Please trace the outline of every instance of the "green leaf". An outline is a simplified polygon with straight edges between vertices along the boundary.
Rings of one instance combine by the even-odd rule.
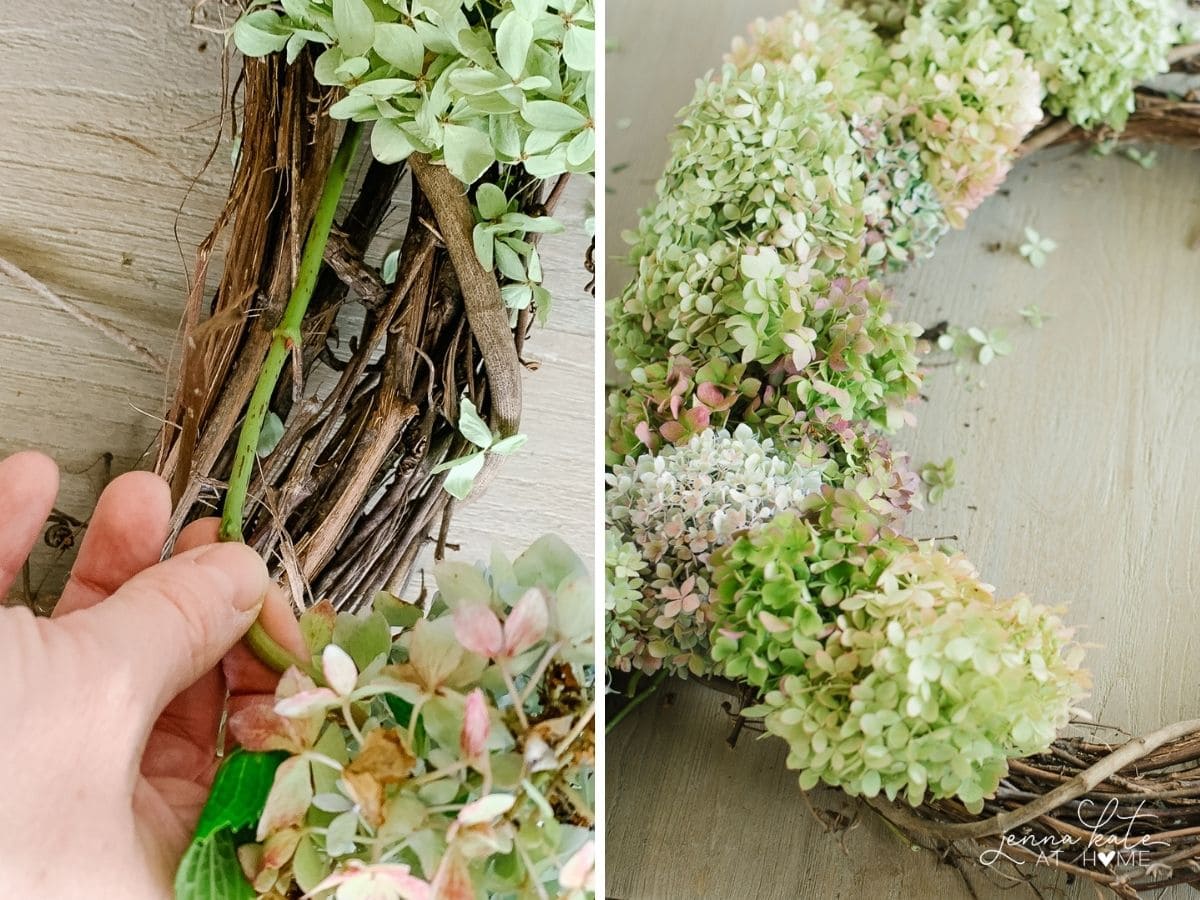
[[[459,180],[468,185],[472,184],[480,178],[495,161],[495,156],[488,135],[474,128],[447,123],[444,127],[443,153],[447,167]]]
[[[375,37],[375,19],[366,3],[361,0],[333,0],[333,17],[339,45],[347,56],[355,57],[364,55],[372,48]]]
[[[298,844],[292,860],[292,872],[298,886],[305,892],[310,892],[328,875],[329,865],[316,848],[311,836],[305,835]]]
[[[498,219],[505,214],[508,208],[508,200],[503,190],[497,185],[490,183],[485,183],[480,185],[476,192],[476,203],[482,218],[486,220]]]
[[[460,401],[458,428],[461,434],[469,441],[482,449],[486,450],[492,445],[493,437],[489,426],[480,416],[474,404],[465,394]]]
[[[206,841],[218,831],[227,830],[234,832],[257,824],[273,782],[276,769],[289,755],[285,752],[250,752],[237,749],[226,758],[219,768],[197,825],[193,842]]]
[[[567,104],[550,100],[536,100],[527,102],[522,111],[522,116],[533,128],[560,133],[570,132],[583,127],[587,121],[584,115]]]
[[[381,655],[389,652],[391,645],[391,635],[387,620],[381,612],[376,611],[368,615],[345,613],[338,614],[333,634],[333,642],[348,653],[360,672]]]
[[[332,605],[326,602],[321,602],[311,607],[302,614],[299,619],[300,630],[311,657],[315,658],[319,656],[327,645],[332,642],[336,615]]]
[[[498,441],[490,448],[490,452],[501,455],[510,455],[516,452],[525,445],[528,439],[528,435],[524,434],[516,434]]]
[[[496,41],[497,55],[502,68],[514,79],[522,74],[533,39],[533,24],[519,13],[512,12],[503,19],[496,32]]]
[[[239,19],[233,29],[234,44],[242,54],[248,57],[262,57],[283,49],[287,44],[292,32],[281,16],[271,10],[257,10]]]
[[[505,285],[501,290],[502,299],[507,307],[511,309],[524,309],[532,302],[533,292],[530,285],[522,283]]]
[[[414,29],[404,24],[378,24],[375,29],[374,48],[377,54],[387,62],[408,74],[418,76],[422,73],[424,66],[425,47]]]
[[[486,451],[475,451],[462,457],[446,460],[436,465],[430,470],[432,474],[436,474],[469,464],[477,457],[482,457]]]
[[[398,265],[401,249],[397,248],[388,253],[383,259],[380,270],[380,276],[384,283],[389,285],[394,283],[398,272]]]
[[[592,71],[595,67],[595,34],[594,30],[573,25],[566,29],[563,44],[563,59],[570,68],[581,72]]]
[[[583,167],[593,157],[595,149],[595,132],[591,129],[583,129],[569,144],[566,151],[566,156],[568,164],[574,167]]]
[[[475,226],[472,235],[474,248],[477,258],[484,269],[490,271],[494,266],[494,239],[491,228],[482,222]]]
[[[390,627],[395,628],[408,628],[415,624],[423,615],[421,607],[404,601],[387,591],[381,591],[376,594],[372,604],[372,608],[383,615]]]
[[[479,452],[462,463],[450,469],[444,483],[444,489],[452,496],[459,500],[464,500],[469,494],[475,479],[482,469],[485,458],[485,452]]]
[[[194,840],[185,853],[176,872],[174,887],[174,897],[178,900],[254,900],[256,893],[244,876],[232,833],[227,830],[222,830],[205,840]]]
[[[514,281],[522,282],[526,280],[525,267],[519,255],[505,242],[502,240],[495,243],[496,266],[504,276]]]
[[[284,433],[284,425],[279,416],[274,411],[268,411],[262,424],[256,453],[260,457],[266,457],[275,449],[282,438]]]
[[[510,213],[504,217],[504,223],[516,226],[518,230],[540,233],[560,233],[565,230],[565,226],[557,220],[549,216],[532,217],[522,213]]]
[[[380,119],[373,125],[371,135],[371,148],[373,156],[381,163],[392,164],[400,162],[408,158],[416,149],[409,137],[401,128],[389,119]]]

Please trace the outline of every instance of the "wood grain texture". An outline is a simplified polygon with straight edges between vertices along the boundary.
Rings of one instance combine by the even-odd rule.
[[[195,248],[220,210],[230,175],[229,125],[208,169],[202,169],[219,133],[221,37],[189,27],[191,0],[138,0],[107,6],[102,15],[78,0],[49,4],[27,0],[6,0],[0,13],[0,253],[56,290],[135,334],[155,353],[171,357]],[[549,328],[535,332],[525,355],[542,363],[540,371],[526,374],[526,406],[521,429],[530,436],[526,451],[505,466],[487,494],[460,511],[449,538],[473,558],[486,556],[493,541],[513,553],[546,531],[556,531],[590,561],[593,557],[595,440],[590,424],[593,406],[594,303],[586,292],[584,210],[593,188],[585,179],[575,179],[558,211],[569,230],[543,242],[544,270],[556,303]],[[33,446],[49,451],[65,471],[59,507],[78,518],[87,515],[101,485],[100,466],[91,466],[102,452],[114,453],[114,473],[136,466],[154,438],[168,385],[121,349],[0,277],[0,455]],[[65,560],[51,561],[48,548],[38,547],[35,570],[51,572],[48,589],[60,578]],[[405,217],[395,213],[390,221],[402,228]]]
[[[1197,656],[1200,514],[1200,253],[1187,248],[1200,226],[1200,158],[1164,149],[1149,172],[1122,158],[1061,151],[1020,164],[997,195],[940,245],[936,256],[892,281],[905,314],[928,326],[938,321],[1009,329],[1014,353],[986,368],[971,367],[971,385],[949,368],[930,369],[917,429],[900,436],[916,463],[957,459],[958,485],[941,504],[914,515],[909,530],[918,537],[953,535],[1001,595],[1025,591],[1044,603],[1071,603],[1070,621],[1080,624],[1097,686],[1085,705],[1098,719],[1137,731],[1200,714],[1200,660]],[[926,853],[915,853],[867,814],[851,830],[827,835],[800,797],[781,742],[744,737],[735,751],[724,745],[730,727],[717,695],[677,682],[660,702],[647,704],[608,739],[607,871],[610,896],[624,900],[695,900],[744,896],[760,898],[969,897],[960,874]],[[672,114],[691,97],[692,86],[754,14],[771,15],[788,8],[786,0],[736,4],[715,0],[611,0],[609,7],[609,163],[621,169],[611,177],[606,226],[612,248],[649,198],[664,161]],[[1039,271],[1016,254],[1025,225],[1057,240],[1060,248]],[[973,873],[972,886],[981,898],[1035,896],[996,877]],[[1037,883],[1045,897],[1092,897],[1093,890],[1043,875]],[[1024,325],[1016,310],[1033,302],[1054,316],[1040,331]],[[616,261],[608,267],[609,293],[618,291],[629,271]],[[813,804],[845,808],[835,793],[817,791]],[[1162,896],[1192,896],[1179,888]]]

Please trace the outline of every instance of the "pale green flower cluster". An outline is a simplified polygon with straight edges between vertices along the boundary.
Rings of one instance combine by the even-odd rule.
[[[904,112],[904,130],[921,146],[926,176],[938,193],[951,226],[962,227],[968,214],[996,189],[1012,166],[1013,152],[1041,117],[1042,86],[1030,60],[1012,42],[1010,29],[981,26],[961,36],[945,31],[934,16],[910,18],[906,28],[888,47],[893,61],[881,87]]]
[[[732,433],[708,429],[681,446],[666,447],[656,457],[646,454],[615,467],[607,477],[606,510],[608,587],[606,605],[606,629],[609,666],[625,672],[635,668],[652,673],[663,667],[680,674],[704,674],[712,668],[707,637],[711,628],[709,558],[713,551],[749,525],[769,519],[780,511],[799,508],[807,496],[822,488],[822,470],[795,456],[790,447],[759,439],[743,424]]]
[[[249,11],[237,22],[232,36],[246,56],[263,56],[283,49],[292,63],[309,42],[325,48],[315,60],[315,76],[322,85],[345,87],[346,93],[329,111],[336,118],[375,123],[370,140],[374,155],[382,162],[398,162],[419,151],[444,162],[463,183],[473,184],[495,163],[523,167],[532,176],[545,179],[567,172],[585,173],[594,170],[594,14],[592,0],[504,0],[498,3],[453,0],[284,0],[282,13],[266,0],[254,0]]]
[[[767,730],[789,742],[788,767],[801,771],[800,784],[805,790],[822,781],[855,795],[903,797],[914,806],[929,798],[958,797],[972,812],[979,812],[1007,771],[1007,759],[1042,751],[1068,719],[1072,706],[1087,686],[1087,675],[1080,668],[1082,652],[1053,610],[1032,604],[1026,596],[998,602],[967,560],[924,547],[897,555],[870,588],[841,599],[831,624],[796,648],[799,661],[751,714],[765,716]]]
[[[715,593],[713,611],[712,656],[721,675],[751,684],[763,691],[773,689],[783,676],[801,669],[816,646],[815,638],[827,631],[840,603],[849,596],[874,586],[895,555],[911,548],[913,543],[881,525],[865,499],[848,491],[827,488],[804,506],[805,516],[787,512],[745,532],[715,554],[711,564]]]
[[[886,124],[878,119],[855,114],[851,121],[853,135],[865,164],[866,188],[862,202],[867,229],[865,257],[869,265],[894,270],[931,255],[937,243],[949,228],[950,224],[936,189],[926,178],[920,145],[904,135],[896,120]]]
[[[867,0],[852,4],[883,29],[915,28],[909,14],[925,21],[929,27],[963,38],[982,29],[994,31],[1010,27],[1014,43],[1028,56],[1041,77],[1045,95],[1045,107],[1052,115],[1063,115],[1082,127],[1108,126],[1120,131],[1134,107],[1134,85],[1167,70],[1167,50],[1178,38],[1178,12],[1172,0]]]

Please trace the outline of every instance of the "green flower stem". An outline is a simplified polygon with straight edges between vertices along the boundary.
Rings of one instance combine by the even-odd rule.
[[[297,279],[279,324],[275,329],[267,356],[251,397],[239,436],[233,467],[222,513],[219,535],[221,541],[242,541],[245,504],[257,454],[262,426],[277,385],[289,355],[300,348],[302,337],[302,323],[315,288],[338,205],[362,136],[363,124],[350,122],[346,127],[341,143],[331,164],[302,253]],[[260,660],[281,673],[292,665],[308,670],[268,634],[260,622],[256,621],[246,636],[246,643]]]
[[[613,717],[607,722],[605,731],[606,735],[612,732],[620,722],[629,715],[642,703],[657,690],[667,675],[669,670],[664,667],[652,678],[647,688],[635,696]]]
[[[224,541],[243,541],[242,527],[245,503],[257,453],[261,431],[271,400],[289,354],[300,347],[302,323],[314,290],[323,261],[324,253],[336,212],[362,133],[362,123],[349,122],[338,150],[332,162],[302,254],[297,280],[273,339],[250,401],[240,434],[220,527],[220,538]]]

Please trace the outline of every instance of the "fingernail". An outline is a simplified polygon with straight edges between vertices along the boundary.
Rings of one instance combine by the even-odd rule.
[[[265,564],[254,550],[243,544],[230,542],[209,545],[191,552],[196,563],[218,569],[229,582],[232,605],[242,611],[256,610],[263,604],[269,584],[269,577]]]

